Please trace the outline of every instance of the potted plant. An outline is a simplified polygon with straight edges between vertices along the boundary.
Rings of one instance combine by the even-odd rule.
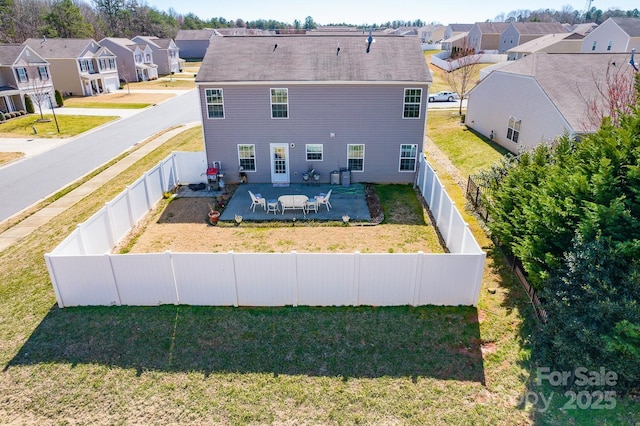
[[[218,221],[220,216],[220,212],[216,210],[214,206],[210,204],[209,205],[209,211],[208,215],[210,224],[212,225],[216,225]]]

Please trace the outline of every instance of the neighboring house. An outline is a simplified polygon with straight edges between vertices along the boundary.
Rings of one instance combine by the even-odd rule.
[[[441,49],[450,52],[454,49],[460,50],[464,49],[468,44],[468,33],[460,33],[444,40],[441,43]]]
[[[0,112],[9,112],[26,110],[25,97],[27,93],[33,100],[34,106],[37,110],[37,100],[41,98],[42,106],[48,107],[55,104],[54,89],[49,63],[29,46],[21,45],[7,45],[0,45]]]
[[[206,155],[208,163],[220,160],[227,182],[238,182],[242,170],[250,181],[282,184],[301,182],[303,173],[314,168],[324,182],[329,182],[332,171],[349,168],[352,182],[378,182],[413,183],[418,169],[418,155],[422,152],[427,110],[427,93],[432,80],[417,37],[387,36],[377,35],[367,54],[366,36],[359,34],[351,36],[312,35],[300,36],[221,37],[215,40],[208,50],[196,79],[201,103]]]
[[[56,88],[65,95],[78,96],[90,96],[118,91],[119,85],[119,78],[115,55],[108,49],[99,45],[94,39],[45,38],[41,39],[30,38],[23,43],[29,46],[50,63],[51,71],[56,80]]]
[[[149,45],[153,52],[153,58],[158,67],[157,69],[159,75],[168,75],[172,73],[178,73],[182,68],[182,61],[179,56],[179,49],[173,39],[169,38],[161,39],[157,37],[141,36],[136,36],[131,40],[137,43]]]
[[[579,34],[585,36],[599,25],[595,23],[584,23],[572,25],[566,24],[562,24],[565,28],[566,32]]]
[[[584,36],[577,33],[562,33],[558,34],[550,34],[543,36],[522,44],[516,47],[507,50],[508,61],[517,60],[521,58],[537,52],[556,53],[580,53]]]
[[[468,103],[465,122],[469,127],[482,134],[514,153],[531,149],[543,142],[548,142],[564,134],[575,135],[595,132],[598,127],[586,119],[589,101],[602,98],[596,85],[602,86],[608,67],[622,67],[621,72],[632,73],[634,69],[628,65],[629,54],[559,54],[537,53],[512,62],[500,69],[495,70],[477,84],[468,94]]]
[[[117,66],[119,71],[120,79],[130,82],[154,80],[158,78],[158,66],[154,63],[153,51],[147,43],[138,44],[132,40],[124,38],[103,38],[99,43],[113,52],[117,57]]]
[[[418,29],[418,35],[420,39],[421,43],[429,44],[433,44],[439,42],[443,40],[446,27],[438,24],[439,25],[430,25],[424,26]]]
[[[189,60],[201,60],[203,59],[211,41],[216,37],[216,31],[212,29],[205,29],[201,30],[179,30],[175,40],[175,42],[180,51],[180,57]]]
[[[594,53],[603,52],[629,52],[634,48],[640,52],[640,18],[609,18],[604,22],[585,36],[582,47],[582,52],[590,52]]]
[[[467,34],[475,24],[460,24],[456,23],[454,24],[449,24],[445,29],[443,37],[445,40],[460,34]]]
[[[500,37],[502,33],[510,24],[501,22],[497,23],[491,22],[476,22],[469,31],[467,39],[469,48],[473,49],[476,53],[488,51],[498,51],[500,44]]]
[[[514,22],[509,24],[501,34],[499,48],[499,52],[503,53],[510,49],[522,44],[549,34],[559,34],[566,33],[565,27],[561,24],[556,22],[552,23],[546,22]]]

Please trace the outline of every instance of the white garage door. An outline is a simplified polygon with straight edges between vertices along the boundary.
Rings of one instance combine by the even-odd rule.
[[[119,86],[118,78],[116,77],[105,78],[106,93],[111,93],[116,92]]]

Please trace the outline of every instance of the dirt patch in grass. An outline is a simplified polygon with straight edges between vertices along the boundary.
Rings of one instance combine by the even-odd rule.
[[[292,251],[305,252],[350,253],[356,251],[367,253],[388,253],[443,252],[434,227],[430,224],[425,225],[424,212],[403,210],[399,216],[403,221],[389,220],[375,226],[352,224],[347,226],[334,222],[299,222],[294,226],[280,222],[256,223],[243,223],[239,226],[221,222],[215,227],[207,223],[207,214],[211,198],[179,198],[164,204],[132,233],[131,237],[116,248],[114,252],[146,253],[169,250],[177,252],[288,252]],[[366,196],[373,223],[381,223],[384,216],[382,204],[374,189],[368,188]]]
[[[70,107],[82,107],[83,104],[90,104],[103,103],[107,104],[118,103],[157,103],[175,96],[173,93],[141,93],[133,91],[129,94],[126,89],[115,93],[105,94],[99,96],[75,97],[65,99],[65,106]]]
[[[21,152],[0,152],[0,166],[20,158],[24,157],[25,154]]]

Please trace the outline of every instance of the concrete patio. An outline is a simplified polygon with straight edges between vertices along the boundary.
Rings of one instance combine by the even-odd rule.
[[[242,216],[244,221],[290,221],[294,219],[298,221],[342,221],[342,215],[348,215],[351,221],[370,222],[371,218],[366,200],[364,185],[355,183],[348,186],[310,183],[298,183],[285,186],[275,186],[270,183],[239,184],[220,217],[220,221],[233,221],[236,215]],[[330,198],[331,208],[328,212],[325,205],[319,206],[317,214],[313,209],[306,215],[300,210],[287,210],[284,214],[280,211],[276,214],[268,211],[257,205],[254,212],[250,207],[252,203],[249,195],[249,191],[260,195],[267,200],[277,200],[280,195],[305,195],[311,198],[322,193],[326,194],[329,190],[333,190]],[[187,186],[183,186],[178,189],[177,197],[205,197],[214,198],[223,193],[219,190],[206,190],[192,191]]]

